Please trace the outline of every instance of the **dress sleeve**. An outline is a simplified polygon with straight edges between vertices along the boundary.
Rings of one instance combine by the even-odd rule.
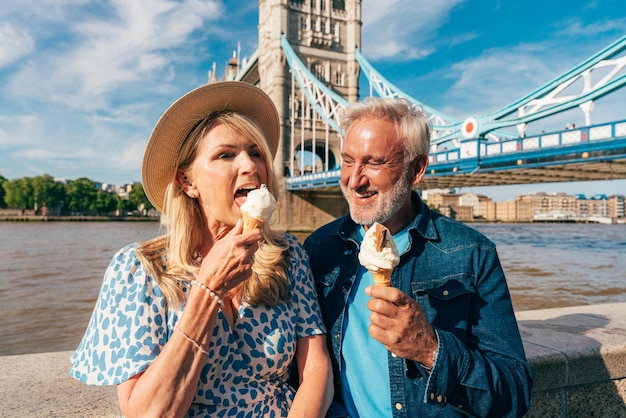
[[[120,250],[112,259],[105,273],[97,302],[82,340],[70,360],[72,364],[70,372],[71,376],[85,383],[93,385],[111,385],[118,384],[145,370],[157,356],[168,339],[168,331],[166,320],[165,301],[153,278],[148,275],[136,255],[136,244],[132,244]]]
[[[290,249],[291,261],[289,274],[292,296],[292,302],[296,306],[298,313],[296,330],[297,338],[327,333],[323,322],[320,310],[308,256],[301,244],[296,238],[290,235],[286,235]]]

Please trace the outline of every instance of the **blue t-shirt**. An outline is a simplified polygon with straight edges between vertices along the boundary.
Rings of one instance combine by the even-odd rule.
[[[387,350],[381,343],[371,337],[368,330],[371,311],[366,307],[370,297],[365,294],[365,288],[374,284],[373,277],[368,270],[361,266],[357,272],[357,276],[348,301],[348,310],[344,320],[344,332],[342,346],[342,360],[341,375],[343,396],[346,408],[352,417],[373,417],[392,416]],[[409,239],[407,227],[392,237],[401,255],[407,250]],[[357,229],[358,242],[362,242],[365,232],[362,226]]]

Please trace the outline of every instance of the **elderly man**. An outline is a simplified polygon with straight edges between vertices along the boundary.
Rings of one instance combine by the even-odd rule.
[[[351,213],[320,228],[307,238],[304,245],[309,254],[325,323],[329,332],[329,344],[335,376],[335,411],[340,403],[351,417],[450,417],[455,416],[510,417],[523,416],[530,404],[532,374],[526,361],[505,278],[494,244],[484,236],[467,226],[429,210],[412,188],[423,179],[428,163],[430,127],[423,113],[405,100],[371,98],[348,107],[342,118],[344,137],[342,150],[341,187]],[[392,275],[392,287],[374,286],[372,274],[359,263],[358,254],[365,232],[375,221],[387,227],[400,253],[400,260]]]

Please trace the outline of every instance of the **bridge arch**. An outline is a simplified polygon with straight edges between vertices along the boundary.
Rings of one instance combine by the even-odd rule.
[[[295,146],[292,152],[292,160],[285,171],[285,175],[291,175],[295,176],[333,170],[339,168],[340,164],[340,148],[333,140],[333,143],[328,143],[322,139],[309,137]]]

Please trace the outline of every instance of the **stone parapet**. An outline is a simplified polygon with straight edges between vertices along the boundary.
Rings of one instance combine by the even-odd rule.
[[[76,417],[120,417],[115,387],[105,387],[89,386],[69,377],[69,360],[72,352],[52,352],[50,353],[4,356],[0,357],[0,417],[61,417],[65,418]]]
[[[533,405],[527,417],[626,417],[626,303],[616,303],[519,312],[516,314],[527,357],[535,375]]]
[[[535,375],[533,403],[527,417],[626,417],[626,308],[626,303],[621,303],[518,312],[517,316],[527,357]],[[0,416],[14,417],[120,417],[114,387],[96,387],[83,384],[68,376],[70,351],[48,353],[8,356],[0,357]]]

